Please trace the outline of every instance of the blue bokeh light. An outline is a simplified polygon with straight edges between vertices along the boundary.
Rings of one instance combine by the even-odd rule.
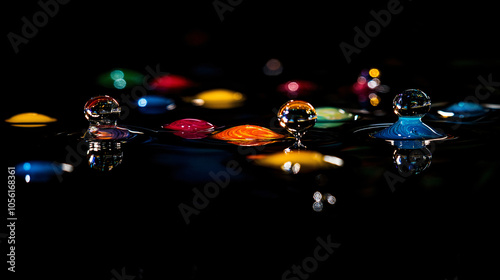
[[[176,105],[173,99],[168,98],[161,96],[152,95],[148,95],[141,98],[137,101],[138,107],[139,112],[143,114],[162,114],[172,110],[176,108]]]
[[[23,169],[26,171],[29,171],[31,168],[31,164],[29,162],[25,162],[23,165]]]
[[[138,106],[140,107],[144,107],[146,106],[148,102],[147,103],[147,99],[143,98],[140,98],[138,101]]]

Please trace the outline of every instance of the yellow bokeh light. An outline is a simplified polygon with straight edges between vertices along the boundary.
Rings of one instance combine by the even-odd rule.
[[[343,160],[333,156],[326,156],[318,152],[310,151],[291,151],[287,153],[277,153],[258,158],[255,160],[256,164],[263,166],[279,169],[296,174],[300,172],[309,172],[315,170],[327,168],[338,167],[343,166]]]
[[[242,93],[225,89],[215,89],[211,90],[205,91],[196,95],[192,102],[198,106],[203,106],[207,108],[218,109],[224,109],[233,108],[241,106],[246,98]]]
[[[12,126],[17,127],[43,127],[48,125],[45,124],[12,124]]]
[[[369,73],[370,77],[375,78],[379,77],[380,73],[380,72],[377,68],[373,68],[369,70]]]
[[[381,100],[379,96],[373,93],[372,94],[371,93],[369,97],[370,101],[370,104],[373,106],[378,106]]]
[[[20,127],[39,127],[46,126],[47,123],[55,122],[58,120],[56,119],[42,114],[31,112],[26,112],[28,113],[23,113],[15,115],[5,120],[5,122],[9,123],[13,126]]]

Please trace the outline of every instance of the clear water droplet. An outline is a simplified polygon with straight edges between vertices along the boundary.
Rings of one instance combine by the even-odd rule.
[[[84,113],[86,118],[90,123],[91,126],[111,125],[115,126],[120,115],[121,109],[119,104],[113,97],[107,96],[100,96],[94,97],[87,101],[84,107]]]
[[[423,91],[416,89],[408,89],[397,95],[396,96],[393,101],[393,105],[394,113],[399,116],[408,117],[423,117],[430,110],[431,104],[431,99]]]
[[[296,100],[291,100],[282,105],[277,114],[280,125],[284,128],[295,137],[296,141],[293,148],[306,148],[300,143],[301,138],[307,130],[315,125],[317,117],[317,114],[313,106],[309,103],[304,101]]]

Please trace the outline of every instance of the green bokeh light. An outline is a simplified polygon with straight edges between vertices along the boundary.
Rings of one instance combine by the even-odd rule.
[[[121,68],[119,69],[116,68],[111,71],[102,74],[98,77],[97,82],[100,85],[107,88],[111,88],[122,89],[139,85],[143,84],[144,75],[134,70],[124,69]]]
[[[124,74],[123,71],[119,70],[114,70],[112,71],[111,71],[110,75],[111,79],[115,81],[119,79],[123,79],[124,78]]]
[[[113,84],[115,88],[120,89],[121,89],[125,88],[127,83],[126,82],[125,80],[120,78],[121,79],[116,79]]]

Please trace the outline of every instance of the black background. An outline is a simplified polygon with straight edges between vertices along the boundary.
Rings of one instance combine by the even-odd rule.
[[[75,278],[113,279],[112,270],[127,269],[127,274],[146,279],[279,279],[284,271],[311,255],[318,237],[326,238],[330,233],[341,246],[311,277],[315,279],[485,279],[476,275],[491,270],[492,226],[495,222],[493,182],[498,180],[498,165],[491,165],[496,151],[486,125],[459,132],[478,142],[458,142],[437,150],[433,165],[428,174],[438,178],[439,187],[431,190],[419,188],[419,181],[409,180],[393,194],[382,177],[373,182],[362,176],[364,171],[391,166],[392,148],[379,145],[365,153],[361,151],[345,157],[352,160],[346,171],[330,174],[340,182],[335,189],[337,197],[342,199],[336,210],[314,216],[310,213],[311,196],[299,186],[312,180],[306,176],[288,180],[275,174],[268,181],[250,166],[244,166],[246,179],[233,183],[243,188],[230,187],[189,226],[184,225],[176,205],[192,199],[191,186],[175,180],[166,188],[161,182],[176,172],[141,160],[154,158],[155,154],[169,154],[171,148],[130,146],[126,151],[128,160],[110,176],[79,168],[61,184],[52,183],[20,192],[24,197],[19,206],[25,225],[19,229],[19,269],[24,273],[52,279]],[[96,76],[118,66],[144,72],[145,67],[158,65],[162,71],[186,76],[210,86],[225,86],[262,94],[271,100],[276,85],[289,79],[312,80],[323,86],[323,91],[335,94],[339,88],[353,83],[362,68],[377,67],[382,70],[383,83],[391,86],[391,95],[407,88],[422,88],[436,101],[457,101],[474,94],[480,76],[498,78],[498,13],[495,3],[401,1],[402,13],[392,16],[390,23],[348,64],[338,45],[342,42],[353,44],[355,26],[362,28],[372,19],[369,11],[386,9],[388,1],[243,1],[220,20],[212,1],[72,1],[59,7],[59,12],[15,53],[6,36],[10,31],[20,35],[23,16],[30,19],[40,8],[35,0],[3,4],[4,46],[2,120],[21,112],[35,111],[58,118],[59,131],[75,132],[87,128],[81,107],[90,97],[109,93],[96,83]],[[13,136],[6,151],[8,166],[36,157],[64,159],[66,151],[60,148],[70,143],[74,147],[77,141],[27,133]],[[262,74],[262,67],[269,58],[279,58],[284,67],[283,75],[271,81]],[[192,69],[200,63],[220,68],[222,74],[211,78],[201,77]],[[237,154],[234,149],[224,148],[213,156],[226,159]],[[258,104],[263,112],[280,105],[280,101]],[[217,120],[230,119],[217,111],[212,117]],[[483,172],[490,174],[486,182],[477,183]],[[137,125],[149,126],[143,120],[130,118]],[[359,195],[376,189],[377,196]],[[498,103],[498,95],[492,95],[488,102]]]
[[[22,103],[24,108],[36,111],[45,110],[52,113],[70,114],[90,96],[104,93],[95,84],[95,76],[113,67],[128,67],[142,71],[147,66],[159,65],[162,71],[191,76],[194,65],[207,64],[223,68],[226,79],[254,85],[258,84],[262,66],[270,58],[279,58],[284,65],[287,77],[326,81],[334,91],[340,85],[351,84],[362,68],[399,64],[405,67],[391,67],[393,73],[387,73],[385,83],[401,85],[401,89],[415,87],[432,90],[432,98],[445,100],[449,96],[470,94],[463,84],[477,85],[477,76],[491,74],[498,62],[495,37],[498,31],[494,4],[472,3],[435,4],[422,1],[401,1],[402,12],[392,16],[390,23],[358,54],[352,54],[352,63],[348,64],[339,47],[341,41],[354,45],[354,27],[364,28],[373,19],[369,11],[387,9],[387,1],[347,1],[331,3],[323,1],[294,2],[276,1],[243,1],[231,11],[225,11],[222,23],[211,1],[169,1],[165,2],[143,1],[72,1],[59,7],[59,11],[28,43],[19,45],[19,53],[15,55],[9,40],[4,35],[5,71],[6,97],[10,104]],[[21,33],[23,15],[29,19],[41,8],[35,1],[9,3],[4,12],[5,32]],[[475,60],[471,74],[467,73],[471,68],[454,69],[456,60]],[[189,42],[190,34],[202,34],[202,42],[197,45]],[[13,106],[9,106],[3,117],[8,117]],[[40,109],[40,104],[50,107]]]

